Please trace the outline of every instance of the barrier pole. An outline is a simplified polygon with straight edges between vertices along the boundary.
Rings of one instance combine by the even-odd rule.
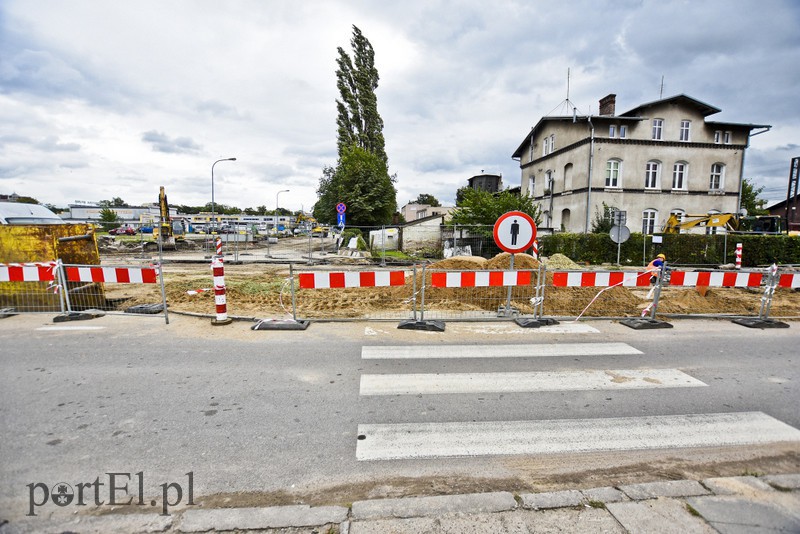
[[[67,279],[65,275],[63,264],[60,258],[56,260],[57,266],[58,278],[63,282],[63,286],[64,298],[66,305],[66,313],[72,313],[71,302],[69,298],[69,291]]]
[[[651,310],[650,311],[650,319],[655,320],[658,305],[663,282],[667,269],[667,263],[665,260],[660,269],[660,272],[656,284],[656,289]]]
[[[414,321],[417,322],[417,300],[416,296],[417,292],[417,266],[418,265],[414,264],[413,269],[412,295],[412,316]]]
[[[291,290],[292,312],[292,317],[294,321],[297,321],[296,306],[296,296],[292,263],[289,263],[290,279]]]
[[[161,291],[162,297],[162,301],[165,319],[165,324],[169,324],[167,304],[165,288],[165,284],[163,274],[163,269],[160,263],[157,265],[158,271],[158,275],[160,282]]]
[[[425,297],[426,279],[425,280],[426,272],[426,265],[423,265],[422,270],[422,286],[421,291],[420,318],[420,322],[424,322]]]
[[[215,298],[216,318],[211,321],[211,325],[218,326],[230,324],[232,321],[227,314],[226,291],[224,276],[224,268],[222,256],[215,256],[212,260],[213,279]]]
[[[511,301],[513,286],[509,286],[508,288],[504,316],[508,317],[512,316],[511,309]],[[515,254],[511,254],[510,259],[509,270],[512,271],[514,270],[514,262]]]
[[[773,296],[779,280],[777,273],[777,265],[773,264],[769,269],[769,276],[762,301],[761,309],[759,313],[759,319],[768,320],[769,313]]]
[[[742,259],[742,250],[743,244],[741,243],[737,243],[736,247],[735,256],[735,268],[737,269],[741,269]]]

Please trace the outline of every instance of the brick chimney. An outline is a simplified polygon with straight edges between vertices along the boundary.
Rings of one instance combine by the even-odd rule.
[[[604,116],[615,116],[615,108],[616,94],[610,94],[603,98],[599,100],[599,115]]]

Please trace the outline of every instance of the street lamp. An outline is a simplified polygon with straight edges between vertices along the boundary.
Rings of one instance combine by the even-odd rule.
[[[290,190],[286,189],[288,190],[282,190],[277,192],[276,197],[276,201],[275,222],[275,226],[277,232],[278,221],[278,217],[279,215],[278,213],[279,199],[279,195],[284,192],[289,192]]]
[[[210,225],[213,225],[214,220],[215,216],[214,188],[214,166],[218,163],[222,161],[236,161],[236,157],[226,158],[217,160],[212,164],[211,173],[211,213],[212,211]]]

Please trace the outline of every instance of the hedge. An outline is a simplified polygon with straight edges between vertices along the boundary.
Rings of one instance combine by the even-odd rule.
[[[634,233],[620,248],[620,264],[624,266],[646,265],[657,253],[664,253],[671,264],[710,266],[734,263],[736,244],[743,243],[742,267],[766,266],[773,263],[784,264],[800,264],[800,236],[772,235],[727,235],[727,243],[725,235],[668,234],[662,235],[662,243],[653,243],[651,235],[646,236],[646,249],[644,249],[642,233]],[[540,253],[545,256],[561,253],[578,263],[600,264],[617,262],[617,244],[612,241],[608,234],[582,234],[558,233],[539,237]]]

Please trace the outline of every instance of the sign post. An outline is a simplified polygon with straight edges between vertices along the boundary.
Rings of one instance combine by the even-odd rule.
[[[514,270],[514,254],[523,252],[532,246],[536,238],[537,230],[535,222],[528,214],[518,211],[512,211],[501,215],[495,223],[493,231],[494,239],[499,248],[511,254],[509,270]],[[509,286],[505,308],[503,311],[505,316],[511,316],[512,312],[510,304],[513,287]]]

